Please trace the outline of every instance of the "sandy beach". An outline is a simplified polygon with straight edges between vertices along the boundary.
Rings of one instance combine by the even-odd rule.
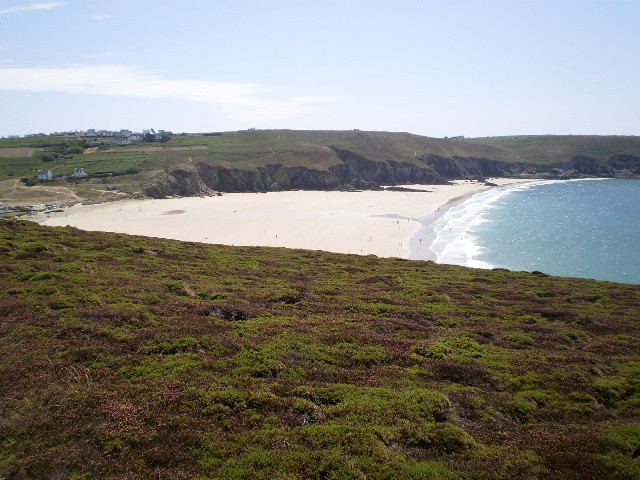
[[[449,185],[410,185],[404,186],[427,191],[414,192],[402,191],[372,191],[350,192],[328,191],[295,191],[260,193],[240,193],[209,197],[192,197],[156,200],[129,200],[96,205],[74,205],[63,212],[44,215],[33,219],[45,225],[56,226],[72,226],[86,230],[105,231],[217,244],[252,246],[270,246],[311,249],[385,257],[409,258],[411,239],[421,227],[420,220],[434,213],[441,207],[454,200],[488,188],[484,183],[473,181],[456,181]],[[500,185],[524,181],[509,179],[489,179],[493,183]]]

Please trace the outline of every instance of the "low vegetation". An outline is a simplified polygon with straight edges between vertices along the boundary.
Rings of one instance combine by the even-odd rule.
[[[291,478],[542,479],[640,478],[640,286],[552,277],[526,272],[487,271],[422,262],[286,249],[224,247],[42,226],[13,219],[0,225],[0,478],[198,478],[287,479]]]

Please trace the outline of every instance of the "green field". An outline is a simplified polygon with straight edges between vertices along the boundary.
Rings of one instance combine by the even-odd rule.
[[[0,181],[2,180],[13,179],[23,177],[35,177],[38,170],[47,169],[47,165],[42,162],[39,158],[31,156],[23,157],[14,157],[4,156],[0,158]]]
[[[23,221],[0,221],[0,478],[67,478],[408,479],[639,479],[640,420],[640,286],[503,271],[487,271],[422,262],[285,249],[224,247],[41,226]]]

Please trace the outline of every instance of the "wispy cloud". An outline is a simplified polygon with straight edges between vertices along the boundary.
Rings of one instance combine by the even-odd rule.
[[[110,19],[113,16],[110,14],[93,14],[88,17],[92,20],[99,21]]]
[[[178,99],[208,104],[216,110],[227,114],[236,120],[247,121],[264,121],[284,119],[312,110],[320,103],[343,101],[343,97],[315,96],[302,96],[279,99],[270,97],[267,90],[261,85],[249,83],[164,78],[137,68],[119,65],[72,65],[61,67],[0,67],[0,91],[56,92],[78,94],[93,94],[126,97]]]
[[[0,15],[1,15],[26,11],[41,10],[48,10],[59,6],[64,5],[64,2],[49,2],[47,3],[34,3],[26,5],[20,6],[16,6],[7,8],[0,10]]]

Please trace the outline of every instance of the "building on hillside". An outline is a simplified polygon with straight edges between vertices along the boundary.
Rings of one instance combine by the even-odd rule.
[[[72,176],[75,178],[81,178],[88,177],[88,174],[85,172],[83,167],[79,167],[81,168],[74,168],[74,172]]]
[[[39,170],[36,178],[40,181],[51,181],[54,179],[53,175],[52,170]]]

